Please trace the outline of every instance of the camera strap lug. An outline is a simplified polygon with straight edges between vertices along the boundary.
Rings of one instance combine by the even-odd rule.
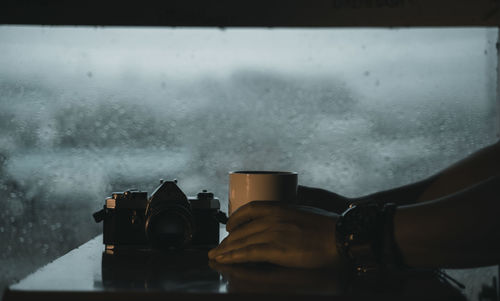
[[[222,224],[226,224],[228,220],[228,219],[227,215],[223,212],[222,211],[218,211],[215,215],[216,220],[220,223]]]
[[[96,223],[98,223],[102,221],[106,218],[107,212],[106,207],[104,207],[104,208],[94,213],[93,212],[93,217]]]

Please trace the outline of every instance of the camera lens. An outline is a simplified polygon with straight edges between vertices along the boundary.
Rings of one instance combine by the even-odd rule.
[[[194,219],[191,210],[191,206],[187,198],[177,185],[175,181],[164,181],[153,193],[147,204],[146,213],[145,229],[147,238],[153,247],[162,248],[182,248],[190,243],[193,235],[194,227]]]
[[[175,205],[173,206],[161,206],[161,208],[155,208],[147,218],[146,223],[146,233],[151,244],[155,247],[164,249],[165,248],[181,248],[187,245],[191,240],[193,232],[193,219],[190,211],[182,206]]]

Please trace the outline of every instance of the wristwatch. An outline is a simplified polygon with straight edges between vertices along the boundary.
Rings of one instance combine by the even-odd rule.
[[[341,257],[344,257],[353,267],[357,273],[361,273],[393,267],[400,268],[404,267],[401,254],[395,242],[394,235],[394,216],[396,205],[391,203],[381,206],[374,202],[368,202],[360,204],[352,204],[340,217],[336,225],[336,238],[337,248]]]

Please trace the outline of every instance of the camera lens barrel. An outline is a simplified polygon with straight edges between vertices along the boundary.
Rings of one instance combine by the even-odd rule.
[[[160,185],[152,195],[148,202],[146,213],[145,231],[149,241],[153,247],[164,249],[172,248],[176,249],[185,247],[191,242],[194,230],[194,220],[190,204],[186,196],[173,181],[165,181]]]
[[[145,227],[147,237],[153,247],[164,249],[167,248],[183,248],[191,242],[193,234],[193,218],[191,212],[183,206],[177,206],[163,206],[160,208],[155,208],[150,215],[147,215]]]

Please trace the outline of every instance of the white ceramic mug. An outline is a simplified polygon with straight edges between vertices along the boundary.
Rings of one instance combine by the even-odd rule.
[[[252,201],[278,201],[295,203],[297,198],[298,176],[297,172],[263,171],[235,171],[229,173],[229,216],[240,207]]]

